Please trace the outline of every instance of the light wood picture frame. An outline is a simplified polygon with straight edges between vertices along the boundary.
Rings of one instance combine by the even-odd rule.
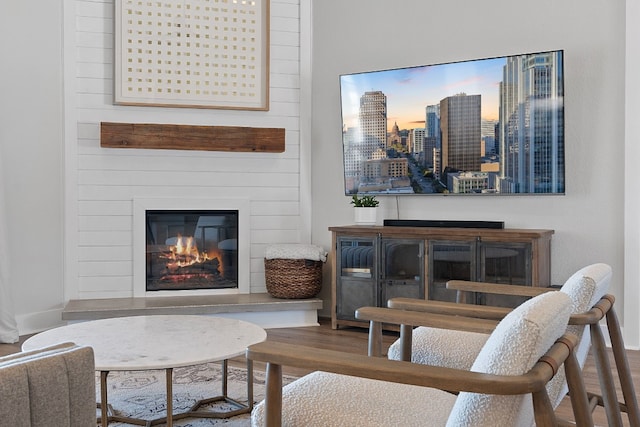
[[[115,0],[114,29],[114,104],[131,105],[252,110],[269,110],[269,29],[270,1],[265,0]]]

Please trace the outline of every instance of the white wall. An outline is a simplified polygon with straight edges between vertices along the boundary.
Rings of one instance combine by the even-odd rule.
[[[636,24],[640,18],[640,3],[636,1],[628,1],[626,7],[626,44],[625,131],[625,197],[625,235],[624,239],[625,261],[625,283],[623,301],[625,309],[623,320],[626,343],[640,347],[640,314],[638,308],[640,304],[640,244],[640,195],[635,184],[637,180],[637,166],[640,161],[640,122],[637,118],[640,112],[640,82],[637,77],[640,73],[640,28]]]
[[[343,73],[383,69],[556,49],[565,50],[566,196],[499,196],[495,197],[425,196],[382,197],[383,218],[396,218],[396,204],[401,219],[464,219],[505,221],[507,227],[546,228],[556,230],[552,242],[552,281],[560,284],[580,267],[593,262],[611,263],[615,273],[613,293],[624,302],[624,178],[625,140],[624,77],[625,3],[621,1],[588,0],[583,2],[544,0],[533,2],[515,2],[510,0],[466,1],[421,1],[391,2],[380,0],[322,0],[313,3],[313,60],[314,68],[312,98],[313,117],[312,138],[313,242],[330,246],[329,226],[352,224],[352,211],[348,198],[343,195],[340,110],[338,76]],[[329,298],[329,284],[326,276],[322,296]],[[616,308],[622,312],[622,302]]]
[[[7,214],[10,275],[18,327],[21,332],[46,327],[59,321],[63,290],[63,172],[62,47],[62,2],[47,0],[33,2],[3,1],[0,7],[0,113],[0,146],[3,162],[0,166],[5,186],[6,200],[0,200],[5,206]]]

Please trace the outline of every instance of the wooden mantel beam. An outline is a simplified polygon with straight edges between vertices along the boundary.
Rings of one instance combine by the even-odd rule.
[[[160,124],[120,123],[101,122],[100,139],[100,147],[111,148],[165,149],[178,150],[190,150],[240,152],[259,152],[280,153],[285,151],[285,128],[265,128],[243,127]]]

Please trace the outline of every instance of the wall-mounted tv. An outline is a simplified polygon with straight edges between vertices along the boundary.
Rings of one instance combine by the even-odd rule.
[[[415,194],[465,194],[482,195],[565,194],[563,50],[557,50],[420,66],[345,74],[340,76],[345,194],[387,194],[392,195]]]

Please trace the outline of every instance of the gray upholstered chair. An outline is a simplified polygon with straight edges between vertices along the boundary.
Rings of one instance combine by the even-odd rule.
[[[564,293],[548,293],[531,299],[512,311],[497,325],[472,364],[471,371],[420,365],[406,362],[293,345],[274,344],[268,341],[248,347],[247,358],[267,363],[267,398],[252,411],[252,426],[378,426],[382,425],[423,426],[529,426],[535,421],[538,426],[557,425],[545,387],[563,361],[570,376],[571,393],[580,409],[577,416],[583,426],[592,425],[586,402],[587,398],[572,349],[578,339],[566,334],[560,342],[554,343],[565,332],[571,309],[571,300]],[[319,369],[282,388],[281,365]],[[422,313],[424,323],[428,323],[428,314]],[[448,316],[435,316],[437,322]],[[455,321],[460,324],[465,320],[458,317]]]
[[[592,405],[600,404],[604,406],[611,426],[623,425],[609,363],[599,322],[606,315],[611,321],[609,327],[615,329],[611,340],[624,350],[612,305],[613,297],[606,294],[611,283],[612,269],[608,264],[596,263],[582,268],[571,276],[559,290],[572,299],[572,314],[567,331],[576,335],[581,340],[575,354],[582,369],[592,343],[603,396],[591,395]],[[417,327],[389,346],[388,358],[399,360],[409,360],[408,350],[413,363],[469,369],[488,337],[488,333],[477,333],[465,331],[453,331],[441,328]],[[456,304],[401,298],[390,300],[388,304],[390,308],[436,313],[447,312],[493,319],[500,319],[510,309],[471,307],[467,304]],[[468,298],[460,292],[481,292],[502,293],[530,296],[549,291],[548,289],[458,281],[450,281],[448,287],[459,291],[459,301]],[[618,363],[626,407],[631,422],[638,422],[638,406],[625,357],[623,354]],[[549,393],[555,408],[560,403],[568,390],[561,371],[549,385]]]
[[[52,347],[0,357],[0,425],[15,427],[68,427],[91,426],[96,425],[96,403],[94,357],[93,350],[89,347],[80,347],[68,342]]]

